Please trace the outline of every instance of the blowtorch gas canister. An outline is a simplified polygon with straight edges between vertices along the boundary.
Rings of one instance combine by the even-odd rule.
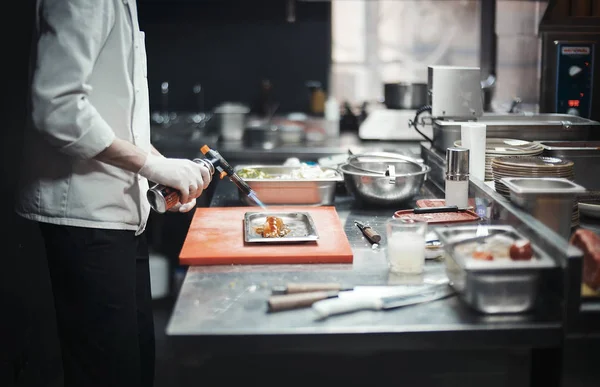
[[[178,203],[180,198],[180,192],[176,189],[159,184],[156,184],[147,191],[147,198],[152,209],[159,213],[164,213]],[[207,159],[196,158],[193,161],[199,164],[206,166],[211,176],[215,173],[215,168],[211,161]]]
[[[192,161],[202,164],[207,167],[212,177],[217,170],[221,179],[227,176],[237,187],[241,192],[254,200],[257,204],[261,205],[256,196],[248,184],[239,177],[232,166],[215,150],[211,149],[205,144],[201,149],[201,153],[206,157],[202,159],[198,158]],[[152,208],[159,213],[164,213],[178,203],[180,198],[180,192],[176,189],[157,184],[148,190],[147,194],[147,198]]]

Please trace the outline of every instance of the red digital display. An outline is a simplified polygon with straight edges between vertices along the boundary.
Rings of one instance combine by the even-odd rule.
[[[580,101],[578,100],[568,100],[568,106],[571,107],[579,107],[580,105]]]

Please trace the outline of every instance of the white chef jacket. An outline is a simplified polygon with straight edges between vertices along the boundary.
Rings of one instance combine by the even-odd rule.
[[[32,220],[63,225],[111,229],[134,230],[139,234],[144,230],[150,210],[146,195],[148,184],[146,178],[92,159],[99,153],[108,147],[116,137],[128,141],[149,152],[151,148],[146,58],[144,35],[139,29],[136,0],[37,0],[37,14],[38,44],[32,60],[31,111],[32,124],[27,128],[22,176],[16,208],[18,214]]]

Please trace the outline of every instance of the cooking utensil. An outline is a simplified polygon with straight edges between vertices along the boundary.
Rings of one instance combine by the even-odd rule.
[[[338,283],[289,283],[284,286],[274,286],[272,289],[272,294],[277,295],[292,294],[312,292],[327,291],[333,291],[352,290],[354,287],[344,287]]]
[[[454,294],[454,290],[449,285],[442,285],[418,293],[387,296],[368,295],[354,294],[332,299],[326,299],[312,303],[312,308],[316,313],[319,320],[325,319],[330,316],[349,313],[362,310],[386,310],[433,301],[445,298]]]
[[[403,203],[417,195],[420,191],[428,173],[430,171],[430,167],[415,160],[387,160],[382,162],[360,162],[346,163],[339,166],[339,170],[343,173],[345,184],[349,192],[358,200],[368,204],[387,206],[396,205]],[[390,165],[394,167],[394,177],[386,175],[385,171],[389,169]],[[380,173],[367,172],[363,169],[376,170],[378,168],[382,169]]]
[[[227,140],[238,141],[242,140],[245,127],[246,116],[250,110],[247,106],[237,103],[227,102],[216,107],[213,116],[218,126],[218,130],[223,140]]]
[[[408,222],[413,221],[425,221],[430,224],[439,223],[454,223],[473,222],[479,220],[481,217],[471,210],[458,211],[454,212],[445,212],[423,213],[415,213],[412,208],[408,210],[401,210],[395,211],[393,216],[404,220]]]
[[[304,293],[324,291],[346,291],[355,290],[363,293],[374,292],[380,294],[385,291],[393,292],[397,292],[401,290],[407,290],[419,288],[422,285],[377,285],[355,286],[344,286],[339,283],[287,283],[286,285],[280,286],[274,286],[272,289],[272,295],[278,295]],[[432,281],[432,280],[425,281],[424,286],[439,285],[447,283],[447,279],[445,277],[444,279]]]
[[[361,231],[366,238],[372,243],[379,243],[381,240],[381,235],[370,226],[368,226],[358,221],[353,221],[356,225]]]
[[[377,286],[360,286],[343,288],[338,284],[333,283],[315,284],[306,283],[308,284],[290,284],[284,287],[277,287],[273,289],[274,294],[267,300],[268,310],[274,312],[308,307],[321,300],[339,297],[352,297],[359,295],[362,297],[383,297],[396,296],[400,295],[404,296],[416,294],[431,290],[432,285],[427,285],[391,286],[387,285]],[[443,284],[447,284],[447,279],[436,282],[436,286]],[[308,289],[321,289],[323,290],[311,291]],[[286,293],[290,289],[292,293]],[[294,290],[298,290],[298,292],[293,292]]]
[[[275,312],[295,309],[312,306],[315,302],[329,298],[337,297],[339,293],[338,291],[317,291],[313,292],[307,292],[270,296],[267,302],[269,312]]]
[[[472,210],[474,208],[473,207],[443,206],[440,207],[426,207],[422,208],[418,207],[413,209],[413,213],[417,214],[428,213],[432,213],[455,212]]]

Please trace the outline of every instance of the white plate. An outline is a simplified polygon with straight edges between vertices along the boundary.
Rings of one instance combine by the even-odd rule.
[[[582,202],[578,203],[579,213],[589,217],[596,218],[600,218],[600,204],[585,203]]]

